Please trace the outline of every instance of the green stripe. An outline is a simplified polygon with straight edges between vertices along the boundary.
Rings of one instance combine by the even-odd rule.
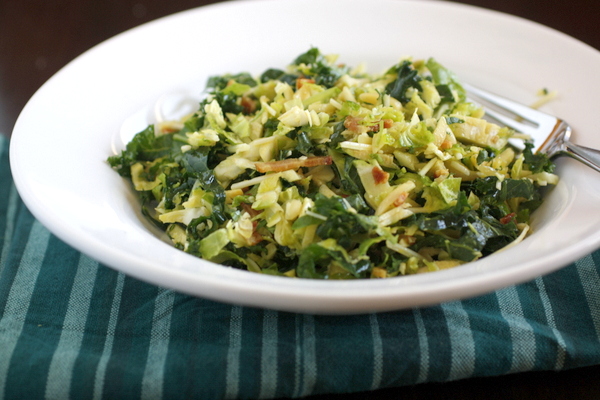
[[[510,328],[505,320],[501,315],[497,295],[493,294],[484,295],[462,301],[463,306],[469,316],[471,329],[475,346],[475,369],[473,375],[478,376],[486,376],[492,373],[502,374],[509,370],[512,360],[512,346]]]
[[[0,396],[4,395],[6,389],[6,384],[13,353],[22,332],[37,278],[39,274],[51,235],[39,222],[35,221],[33,225],[18,269],[14,280],[10,288],[3,316],[0,322],[0,345],[3,355],[0,359]]]
[[[169,335],[170,339],[165,364],[165,370],[170,372],[164,376],[163,389],[164,394],[170,388],[171,399],[191,399],[200,389],[198,383],[202,376],[197,370],[199,362],[198,342],[207,339],[201,338],[199,332],[205,315],[202,311],[200,301],[179,293],[174,293],[173,308]],[[214,328],[221,333],[225,329],[222,325]],[[214,382],[220,386],[223,382]]]
[[[0,228],[4,233],[0,239],[2,244],[2,249],[0,255],[0,276],[7,262],[8,253],[13,241],[15,226],[14,220],[17,212],[17,206],[19,198],[15,186],[11,184],[8,189],[8,194],[6,203],[3,203],[0,209],[0,220],[3,226],[0,226]]]
[[[243,308],[243,319],[242,323],[243,331],[241,349],[238,362],[240,366],[238,389],[238,395],[250,398],[258,398],[261,390],[262,358],[262,352],[264,340],[263,334],[265,310],[257,308]],[[252,375],[246,372],[246,371],[253,371]]]
[[[304,397],[310,394],[314,389],[317,373],[315,346],[316,345],[314,319],[311,315],[303,315],[299,314],[296,316],[295,355],[294,386],[294,397]]]
[[[450,336],[448,329],[448,325],[441,306],[438,305],[419,309],[427,333],[428,349],[431,356],[429,365],[428,380],[442,380],[450,375],[450,367],[452,363],[452,356]]]
[[[582,283],[590,314],[596,334],[597,340],[600,340],[600,307],[598,307],[600,304],[600,275],[599,275],[591,255],[589,255],[575,262],[576,268],[579,276]]]
[[[370,325],[372,333],[373,351],[373,375],[372,379],[371,390],[378,389],[381,385],[383,373],[383,345],[379,327],[378,317],[374,313],[370,315]]]
[[[263,314],[262,340],[261,359],[260,386],[259,398],[274,398],[276,393],[277,388],[278,366],[277,362],[278,352],[278,312],[270,310],[265,310]]]
[[[273,397],[277,398],[284,397],[290,397],[299,391],[299,378],[300,372],[299,368],[300,362],[297,358],[301,356],[301,349],[299,345],[301,315],[285,312],[278,312],[277,337],[277,374],[276,391]]]
[[[243,311],[242,307],[235,306],[232,307],[229,325],[230,332],[229,333],[229,349],[227,355],[225,397],[227,399],[233,399],[237,398],[239,389],[240,371],[240,357],[242,338],[242,317]]]
[[[85,324],[85,332],[79,353],[75,362],[71,384],[70,397],[76,399],[83,398],[88,399],[92,398],[93,394],[97,368],[105,345],[111,310],[119,277],[119,273],[100,264],[96,276],[90,306]]]
[[[534,356],[536,352],[536,343],[533,328],[524,316],[522,306],[516,288],[512,286],[496,292],[501,315],[506,321],[510,331],[510,337],[512,344],[512,360],[510,368],[507,372],[510,373],[532,370],[535,364]]]
[[[21,385],[22,377],[28,375],[32,376],[47,377],[52,357],[60,340],[60,327],[67,311],[69,298],[67,294],[71,291],[80,254],[51,234],[47,248],[35,285],[31,298],[23,330],[13,354],[13,364],[9,372],[7,383],[11,386],[14,396],[24,398],[43,398],[45,390],[45,380],[39,380],[38,384]],[[63,264],[58,264],[59,259]]]
[[[371,328],[371,336],[377,331],[376,337],[372,340],[368,340],[370,333],[363,334],[359,326],[368,325],[368,321],[353,321],[350,330],[344,325],[339,326],[338,330],[348,331],[358,341],[362,340],[365,344],[358,353],[366,355],[362,359],[356,356],[350,348],[345,357],[353,360],[352,366],[356,372],[354,376],[364,374],[364,384],[356,385],[358,390],[368,390],[379,380],[379,387],[395,386],[400,382],[407,384],[416,384],[420,374],[428,374],[429,357],[428,344],[420,309],[414,309],[392,312],[376,313],[376,329]],[[369,362],[369,353],[374,353],[372,362],[377,370],[381,364],[380,372],[375,370],[369,383],[369,374],[361,373]],[[420,342],[424,342],[422,347]]]
[[[302,397],[310,395],[313,391],[317,380],[317,365],[316,348],[315,325],[314,317],[311,315],[304,315],[303,318],[303,375],[303,384],[300,392]]]
[[[293,391],[294,395],[293,397],[299,397],[302,375],[302,360],[303,354],[301,330],[301,325],[300,321],[301,315],[296,315],[295,322],[295,335],[294,339],[295,347],[294,358],[295,362],[294,369],[294,387]]]
[[[147,361],[142,380],[141,399],[161,399],[163,394],[165,367],[169,346],[171,320],[175,295],[172,291],[164,289],[160,289],[155,302],[153,317]]]
[[[19,266],[23,261],[24,254],[29,241],[31,240],[31,232],[36,221],[32,215],[27,209],[22,202],[18,201],[13,214],[9,216],[11,222],[15,225],[9,243],[7,245],[7,253],[0,267],[0,318],[5,309],[10,291],[19,269]]]
[[[557,328],[557,327],[551,303],[547,293],[543,279],[540,277],[535,280],[536,285],[539,289],[539,293],[546,318],[547,325],[550,328],[556,339],[556,356],[554,368],[556,370],[561,370],[564,366],[567,348],[564,338]]]
[[[222,398],[225,390],[225,373],[227,369],[227,360],[230,343],[230,322],[232,309],[230,305],[223,304],[179,294],[175,294],[171,323],[169,347],[166,362],[165,370],[169,371],[165,376],[164,388],[170,399],[211,398]]]
[[[454,380],[466,378],[472,376],[475,368],[475,346],[473,338],[473,333],[471,329],[469,317],[460,301],[441,304],[448,326],[448,331],[451,347],[451,361],[450,370],[448,376],[448,380]]]
[[[421,313],[419,309],[413,309],[415,323],[417,330],[419,350],[420,356],[419,369],[419,373],[417,379],[415,383],[422,383],[426,381],[428,377],[430,360],[429,347],[428,341],[427,332]]]
[[[116,398],[128,393],[134,396],[139,396],[142,389],[141,384],[143,377],[148,355],[155,303],[158,292],[158,287],[130,277],[126,276],[123,285],[122,293],[112,347],[112,353],[106,368],[105,381],[111,384],[106,385],[102,395],[106,398]],[[126,376],[121,371],[127,371]]]
[[[97,400],[102,398],[105,380],[106,369],[111,355],[114,341],[114,336],[118,317],[125,277],[123,274],[118,274],[115,290],[108,323],[108,329],[106,333],[103,350],[96,370],[93,388],[93,399]]]
[[[533,329],[535,341],[534,353],[529,353],[534,362],[533,370],[541,370],[552,369],[555,365],[557,346],[555,338],[548,325],[547,316],[543,306],[540,291],[533,279],[532,281],[524,285],[520,285],[516,286],[517,293],[521,304],[524,316]]]
[[[302,377],[302,383],[312,394],[315,390],[322,391],[344,391],[347,382],[351,382],[356,391],[367,391],[380,386],[383,379],[384,368],[383,347],[383,337],[393,337],[405,334],[405,330],[399,326],[405,321],[401,319],[396,319],[387,314],[378,315],[372,314],[361,314],[359,315],[333,316],[315,316],[313,325],[304,325],[304,329],[314,329],[314,334],[307,331],[304,337],[304,344],[311,348],[308,356],[314,357],[314,362],[305,355],[304,364],[310,373]],[[319,377],[326,376],[336,376],[335,384],[321,387],[322,380],[316,381],[317,371]],[[393,319],[397,322],[395,331],[385,330],[385,320]],[[311,350],[313,345],[305,340],[314,340],[314,336],[318,338],[315,342],[315,351]],[[396,365],[390,365],[391,372],[396,374],[399,370]],[[396,347],[392,351],[402,351]]]
[[[15,186],[14,186],[10,170],[9,161],[8,140],[0,134],[0,183],[2,187],[0,198],[0,232],[2,233],[0,237],[0,277],[6,264],[8,252],[11,246],[13,239],[15,225],[14,221],[17,211],[17,200],[19,200]]]
[[[0,247],[1,251],[0,256],[0,275],[5,264],[7,251],[11,244],[14,230],[14,223],[13,219],[16,213],[16,201],[18,197],[12,178],[10,170],[9,159],[8,142],[6,138],[0,134],[0,184],[2,188],[0,196]]]
[[[593,301],[593,292],[598,290],[596,286],[599,282],[592,277],[598,273],[593,265],[586,276],[582,279],[581,274],[582,270],[576,265],[569,265],[542,279],[549,299],[555,325],[554,329],[559,333],[558,337],[555,333],[546,334],[550,338],[554,338],[553,352],[548,358],[550,362],[546,369],[557,368],[566,369],[598,362],[600,351],[598,344],[598,336],[592,311],[598,309],[599,303],[590,304],[589,300]],[[561,366],[559,360],[552,358],[562,350],[555,348],[563,346],[564,359]],[[568,291],[565,291],[566,287],[565,282],[568,282]],[[552,364],[552,361],[559,361],[559,364]]]
[[[85,326],[91,301],[94,283],[98,269],[98,263],[83,255],[80,258],[69,298],[69,303],[62,326],[60,340],[54,353],[49,369],[45,392],[46,398],[56,399],[69,397],[74,365],[85,333]]]

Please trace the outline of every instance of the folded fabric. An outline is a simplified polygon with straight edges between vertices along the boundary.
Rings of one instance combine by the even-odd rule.
[[[33,217],[21,201],[12,182],[8,164],[8,140],[0,140],[0,398],[13,399],[53,398],[160,399],[217,399],[299,397],[313,394],[355,392],[427,382],[436,382],[537,370],[558,370],[600,363],[600,250],[552,274],[479,297],[422,308],[374,314],[346,316],[319,316],[242,307],[192,297],[142,282],[104,266],[73,249],[54,236]]]

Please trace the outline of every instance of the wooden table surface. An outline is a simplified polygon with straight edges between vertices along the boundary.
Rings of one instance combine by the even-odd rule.
[[[149,21],[172,13],[215,2],[210,0],[56,0],[52,1],[30,0],[0,0],[0,132],[9,136],[20,111],[27,101],[44,82],[71,60],[93,46],[123,31]],[[349,395],[327,396],[328,399],[379,399],[391,397],[402,399],[600,399],[600,365],[567,371],[524,373],[500,377],[482,378],[440,384],[432,383]],[[532,20],[564,32],[600,50],[600,29],[596,26],[600,12],[600,2],[593,0],[464,0],[460,2],[508,13]],[[312,399],[325,399],[325,396],[316,396]]]

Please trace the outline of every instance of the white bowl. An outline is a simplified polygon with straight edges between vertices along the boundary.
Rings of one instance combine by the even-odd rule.
[[[380,72],[406,56],[436,59],[469,82],[527,103],[533,100],[538,89],[546,87],[558,91],[560,96],[545,108],[572,123],[575,142],[600,149],[595,109],[599,87],[600,53],[575,39],[527,20],[464,5],[434,1],[347,0],[343,2],[332,0],[280,0],[276,1],[227,2],[183,12],[141,26],[117,36],[84,53],[51,78],[29,101],[16,123],[11,142],[11,166],[18,191],[33,214],[58,237],[79,250],[109,266],[139,279],[194,295],[232,303],[292,311],[320,313],[357,313],[420,306],[477,295],[543,275],[566,265],[600,247],[600,174],[569,159],[559,160],[557,171],[562,179],[533,217],[534,233],[522,243],[510,249],[454,269],[427,274],[379,280],[341,281],[318,281],[267,276],[216,265],[176,250],[145,222],[129,184],[108,166],[105,159],[121,149],[134,132],[152,121],[151,107],[165,94],[178,93],[198,99],[209,75],[247,71],[256,75],[271,67],[283,67],[314,45],[326,53],[337,53],[349,66],[364,62],[371,72]]]

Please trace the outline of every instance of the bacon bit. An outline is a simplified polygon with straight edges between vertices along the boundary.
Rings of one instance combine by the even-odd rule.
[[[161,129],[161,133],[166,134],[174,133],[179,131],[180,130],[172,127],[164,127],[162,128]]]
[[[384,119],[383,122],[383,127],[387,129],[389,129],[393,124],[393,120],[389,119]],[[372,132],[379,132],[380,126],[379,121],[378,123],[373,125],[369,126],[369,131]]]
[[[359,131],[359,119],[355,117],[351,116],[347,116],[344,121],[344,127],[349,130],[353,132],[358,133]]]
[[[264,240],[264,238],[260,235],[256,229],[258,223],[257,221],[253,221],[253,232],[251,236],[247,239],[248,243],[248,244],[252,246],[257,244]]]
[[[360,123],[361,119],[356,117],[351,116],[347,116],[344,121],[344,127],[352,132],[359,133]],[[368,132],[378,132],[380,129],[380,124],[378,120],[376,123],[367,127]],[[389,119],[383,119],[383,128],[389,129],[393,124],[393,120]]]
[[[403,234],[398,236],[400,240],[407,244],[408,245],[413,245],[415,242],[416,244],[416,238],[413,236]]]
[[[446,150],[452,147],[454,145],[448,140],[444,140],[440,146],[440,149],[445,150]]]
[[[256,231],[254,231],[251,237],[247,239],[249,245],[252,246],[253,246],[263,241],[265,239]]]
[[[448,170],[444,168],[440,168],[440,169],[435,170],[433,174],[434,178],[438,178],[442,176],[446,176],[449,175],[449,171]]]
[[[389,173],[386,172],[379,167],[377,166],[372,168],[372,175],[376,184],[381,184],[387,182],[389,178]]]
[[[333,161],[331,156],[322,156],[320,157],[310,157],[303,159],[295,158],[297,159],[287,159],[269,162],[255,162],[256,171],[263,173],[270,172],[280,172],[288,170],[296,170],[302,167],[313,167],[323,165],[331,165]]]
[[[300,89],[305,83],[315,83],[315,81],[314,79],[302,78],[298,78],[296,81],[296,89]]]
[[[250,98],[246,96],[242,96],[241,101],[241,105],[243,109],[244,114],[249,114],[253,113],[256,109],[256,102]]]
[[[244,211],[248,213],[249,214],[251,218],[253,218],[262,212],[252,208],[250,204],[245,203],[241,203],[240,205]]]
[[[265,239],[258,233],[256,229],[258,225],[258,221],[252,221],[253,231],[252,235],[247,239],[249,245],[255,245]],[[252,208],[250,204],[246,203],[241,203],[240,205],[243,210],[249,214],[251,218],[253,218],[261,213],[261,211],[256,210]]]
[[[395,199],[393,203],[392,203],[394,207],[397,207],[403,204],[408,197],[408,192],[403,192]]]
[[[500,219],[499,221],[503,224],[507,224],[511,222],[516,217],[516,213],[510,213],[505,216],[501,218]]]

